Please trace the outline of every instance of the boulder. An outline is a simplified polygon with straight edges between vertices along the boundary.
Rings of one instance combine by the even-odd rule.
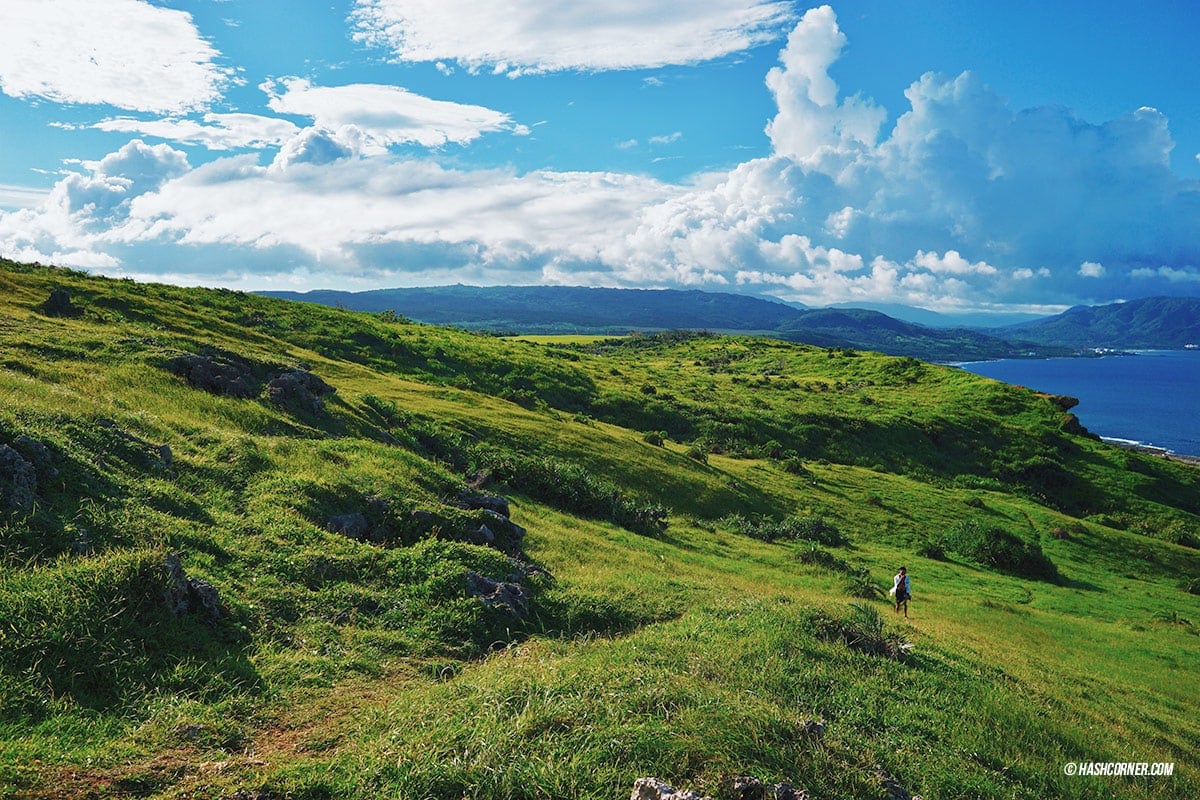
[[[47,300],[43,302],[41,309],[45,315],[57,317],[77,317],[83,312],[72,303],[70,293],[67,289],[55,288],[51,292]]]
[[[875,770],[875,775],[881,786],[888,795],[891,800],[922,800],[921,796],[917,795],[911,795],[882,765],[876,765]]]
[[[317,414],[324,409],[323,397],[336,391],[316,375],[305,370],[294,369],[283,372],[267,384],[268,397],[272,403],[295,413]]]
[[[526,589],[519,584],[506,581],[497,581],[470,570],[466,574],[467,591],[472,595],[479,598],[485,606],[503,611],[518,619],[527,619],[529,612],[529,595]]]
[[[369,534],[369,527],[365,514],[358,512],[331,516],[327,521],[326,529],[333,533],[337,533],[358,541],[363,541],[367,539]]]
[[[469,510],[486,510],[494,512],[506,518],[510,517],[510,505],[508,499],[499,495],[488,495],[472,491],[468,489],[461,492],[459,496],[459,507]]]
[[[167,556],[165,561],[166,581],[164,597],[168,609],[173,615],[200,614],[206,622],[213,623],[221,617],[221,606],[217,590],[209,583],[201,579],[188,577],[182,567],[180,554],[172,553]]]
[[[766,784],[756,777],[748,776],[737,776],[724,782],[726,789],[722,794],[735,800],[809,800],[809,795],[805,789],[797,789],[787,782],[775,784]]]
[[[700,796],[690,790],[677,790],[669,784],[652,777],[638,778],[634,785],[630,800],[710,800],[710,798]]]
[[[6,444],[0,444],[0,514],[31,514],[35,503],[37,487],[37,469],[14,448]]]
[[[39,478],[47,481],[57,477],[58,471],[53,464],[53,456],[49,447],[45,444],[26,435],[22,434],[12,441],[11,446],[16,451],[28,462],[33,465]]]
[[[252,366],[246,361],[233,356],[217,354],[203,354],[183,353],[172,359],[168,365],[171,372],[184,378],[192,387],[217,395],[246,399],[256,397],[259,392],[259,385],[254,378]]]

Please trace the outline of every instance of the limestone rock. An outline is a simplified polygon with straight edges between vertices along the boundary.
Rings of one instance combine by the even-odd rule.
[[[484,605],[504,611],[518,619],[526,619],[529,613],[529,594],[525,588],[518,583],[496,581],[473,571],[468,571],[466,577],[467,589],[470,594],[479,598]]]

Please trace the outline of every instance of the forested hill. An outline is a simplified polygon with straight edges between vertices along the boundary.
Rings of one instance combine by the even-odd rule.
[[[1079,306],[1053,317],[998,329],[998,335],[1044,344],[1052,343],[1079,348],[1127,348],[1174,349],[1200,344],[1200,297],[1152,297],[1101,306]]]
[[[630,330],[675,329],[702,327],[717,330],[772,331],[794,318],[799,310],[785,304],[739,294],[706,292],[695,290],[652,290],[551,286],[509,286],[481,287],[456,285],[443,287],[390,289],[356,292],[320,290],[303,293],[287,292],[263,292],[269,296],[320,303],[363,311],[391,311],[419,322],[487,330],[510,330],[522,333],[584,332],[589,333],[624,333]]]

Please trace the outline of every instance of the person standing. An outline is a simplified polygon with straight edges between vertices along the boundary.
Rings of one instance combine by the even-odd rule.
[[[902,603],[905,620],[908,618],[908,602],[911,597],[910,586],[910,582],[907,573],[906,567],[902,566],[894,577],[894,583],[893,587],[889,593],[893,595],[895,603],[895,612],[900,613]]]

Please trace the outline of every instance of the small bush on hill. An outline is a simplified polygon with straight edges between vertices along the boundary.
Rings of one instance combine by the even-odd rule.
[[[988,527],[973,521],[964,521],[954,528],[946,539],[946,548],[984,567],[1040,580],[1058,581],[1060,577],[1057,569],[1036,542],[1027,542],[1010,532],[998,527]]]
[[[784,540],[796,541],[801,540],[815,542],[830,546],[838,546],[846,544],[847,540],[835,526],[827,521],[822,516],[790,517],[778,522],[764,519],[755,520],[736,514],[726,518],[726,522],[737,532],[743,535],[769,542]]]
[[[666,438],[665,432],[649,432],[643,435],[643,441],[653,446],[662,447]]]
[[[912,652],[913,644],[907,637],[897,631],[887,631],[881,616],[876,608],[860,603],[852,603],[849,614],[844,617],[835,617],[817,608],[807,614],[802,624],[811,635],[825,641],[840,641],[852,649],[868,654],[903,660]]]
[[[508,484],[512,489],[571,513],[610,521],[636,533],[656,535],[666,530],[669,510],[660,504],[629,497],[612,482],[592,476],[583,466],[547,458],[530,457],[482,449],[475,452],[476,470],[490,474],[493,480]]]

